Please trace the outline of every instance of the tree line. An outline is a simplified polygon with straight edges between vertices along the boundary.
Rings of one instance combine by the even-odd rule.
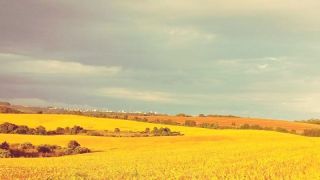
[[[98,136],[121,137],[138,137],[161,136],[179,136],[184,135],[179,132],[171,131],[171,129],[166,127],[155,127],[151,130],[150,128],[147,128],[143,131],[121,131],[120,128],[116,128],[112,131],[106,130],[88,130],[83,128],[83,127],[76,125],[70,128],[71,127],[64,127],[66,128],[59,127],[54,130],[46,130],[46,128],[42,126],[39,126],[35,128],[31,128],[27,126],[23,125],[18,125],[11,123],[6,122],[2,124],[0,124],[0,133],[7,134],[17,134],[40,135],[76,135],[78,134],[94,136]]]
[[[55,145],[50,145],[46,144],[37,146],[30,143],[12,144],[5,142],[0,143],[0,158],[11,158],[24,157],[28,158],[35,157],[56,157],[60,156],[71,155],[87,153],[91,152],[90,149],[81,146],[77,141],[73,140],[67,144],[67,147],[63,147]]]

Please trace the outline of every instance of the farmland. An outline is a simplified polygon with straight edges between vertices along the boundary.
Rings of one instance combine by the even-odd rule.
[[[148,122],[171,122],[176,123],[182,125],[187,121],[194,121],[197,125],[206,124],[204,123],[211,124],[215,124],[216,126],[230,128],[238,128],[244,124],[253,125],[257,125],[264,128],[282,128],[291,131],[293,130],[299,133],[306,129],[320,128],[320,125],[297,122],[282,120],[265,119],[259,118],[238,117],[230,116],[211,116],[203,117],[189,116],[191,117],[183,116],[138,116],[139,119],[143,119]],[[130,117],[133,119],[136,117]]]
[[[0,134],[0,142],[5,141],[12,143],[30,142],[36,145],[43,144],[54,144],[64,146],[69,140],[76,140],[82,145],[91,149],[94,153],[51,158],[37,158],[33,159],[21,158],[0,159],[0,179],[319,179],[320,157],[319,149],[320,145],[320,139],[270,131],[256,130],[218,130],[190,127],[165,125],[171,129],[182,132],[186,136],[133,138],[126,137],[120,138],[73,135],[44,136],[34,135]],[[89,129],[112,129],[117,128],[137,131],[156,126],[164,126],[151,123],[87,117],[70,115],[56,115],[0,114],[0,123],[5,122],[27,125],[31,127],[42,125],[49,129],[54,129],[59,126],[61,127],[79,125]]]

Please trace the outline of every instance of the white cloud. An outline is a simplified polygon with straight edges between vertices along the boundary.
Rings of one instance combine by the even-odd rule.
[[[230,69],[234,69],[235,72],[243,72],[249,74],[256,74],[269,72],[278,73],[284,73],[289,69],[295,68],[298,65],[292,60],[295,60],[295,57],[286,57],[280,56],[278,57],[269,57],[251,58],[241,59],[243,58],[235,59],[223,59],[215,61],[213,65],[217,67],[225,68]],[[302,66],[299,63],[298,66]]]
[[[1,65],[0,70],[3,72],[12,73],[17,74],[15,73],[30,74],[40,74],[63,75],[75,75],[79,76],[84,75],[96,75],[107,76],[116,74],[121,71],[121,67],[117,66],[113,66],[109,67],[103,66],[88,65],[73,61],[48,60],[35,59],[30,57],[17,55],[13,54],[0,54],[0,59]]]
[[[143,91],[131,89],[121,88],[116,87],[112,87],[110,88],[105,88],[98,90],[98,94],[102,96],[111,97],[111,98],[128,99],[144,101],[157,102],[174,102],[173,95],[165,92],[155,91]]]
[[[144,12],[163,15],[164,16],[170,16],[174,15],[174,17],[189,16],[191,17],[196,16],[223,15],[227,15],[229,16],[233,15],[250,14],[258,12],[262,12],[285,13],[308,16],[312,16],[318,14],[317,9],[319,6],[319,1],[313,0],[307,0],[302,3],[298,0],[271,0],[267,1],[263,0],[244,0],[240,1],[236,0],[221,1],[199,0],[164,0],[160,1],[151,1],[140,3],[133,1],[120,1],[116,3],[122,7],[132,9],[140,12]]]
[[[166,33],[168,33],[173,38],[177,38],[181,37],[182,38],[191,40],[198,39],[209,41],[213,40],[215,37],[215,35],[211,33],[209,33],[203,32],[194,28],[178,27],[174,27],[172,28],[168,28],[166,29]]]
[[[269,66],[269,64],[262,64],[258,65],[258,68],[262,70],[265,69],[267,69]]]
[[[194,43],[209,43],[213,41],[216,37],[216,35],[212,33],[205,32],[195,28],[191,27],[166,27],[168,28],[164,28],[164,34],[165,32],[167,39],[168,37],[168,42],[170,46],[178,47],[187,46]]]

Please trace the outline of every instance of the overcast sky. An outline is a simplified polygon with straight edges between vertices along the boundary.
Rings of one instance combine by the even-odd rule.
[[[92,0],[88,1],[72,0],[31,0],[27,1],[9,0],[0,0],[0,99],[19,104],[42,106],[50,105],[107,108],[114,110],[147,111],[155,111],[174,114],[181,112],[192,114],[230,114],[243,116],[285,119],[303,119],[320,117],[320,0],[314,0],[200,0]]]

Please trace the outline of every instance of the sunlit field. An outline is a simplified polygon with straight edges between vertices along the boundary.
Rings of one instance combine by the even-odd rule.
[[[320,138],[313,138],[284,133],[258,130],[217,130],[176,126],[159,125],[155,124],[122,120],[102,119],[68,115],[8,115],[0,114],[0,123],[7,122],[33,127],[42,125],[49,129],[54,129],[59,126],[61,127],[77,125],[90,129],[112,130],[118,128],[125,130],[143,130],[148,127],[169,127],[173,130],[182,132],[185,136],[165,137],[142,137],[130,138],[102,137],[71,135],[48,136],[30,135],[16,135],[0,134],[0,142],[5,141],[12,143],[30,142],[34,144],[49,144],[64,145],[70,140],[77,140],[82,145],[91,149],[94,153],[50,158],[22,158],[0,159],[0,179],[320,179]]]

